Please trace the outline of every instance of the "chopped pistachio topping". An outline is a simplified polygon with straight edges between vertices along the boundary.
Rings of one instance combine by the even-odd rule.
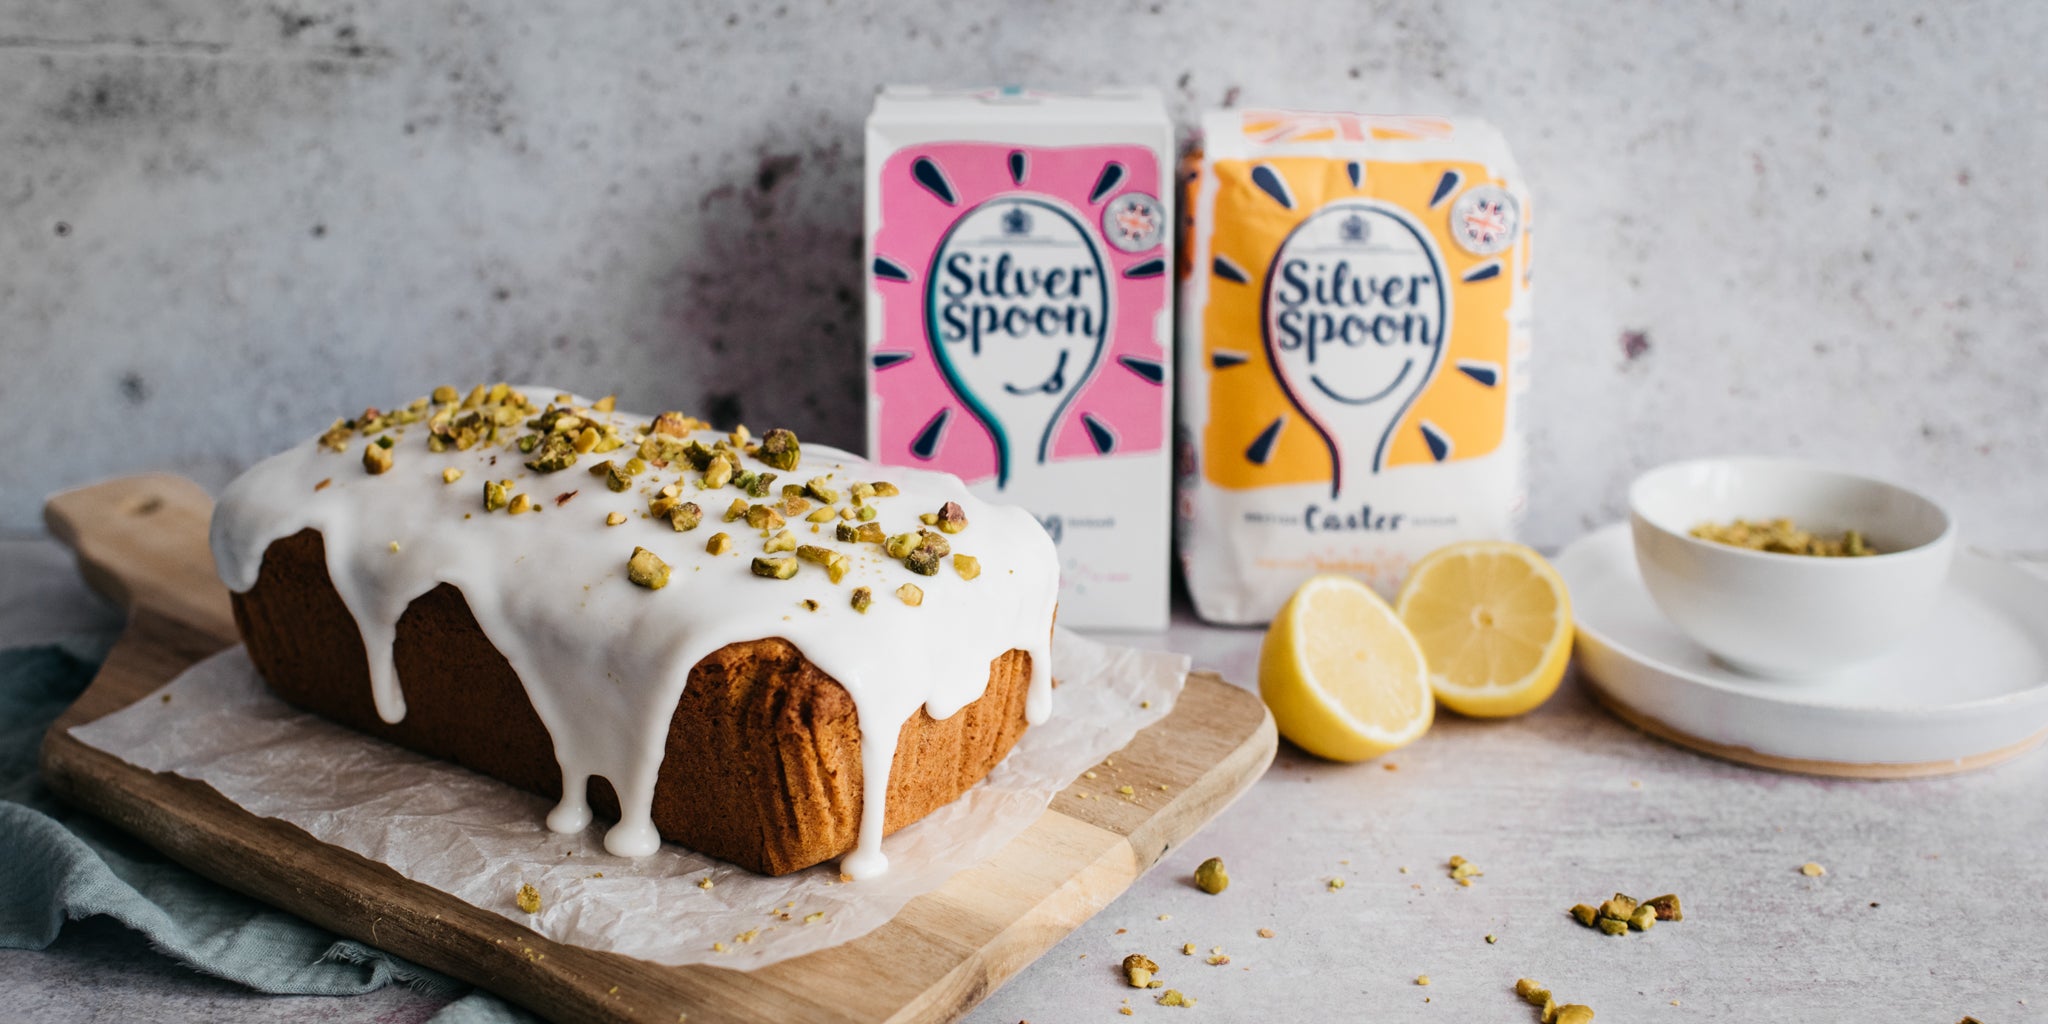
[[[923,598],[923,590],[913,583],[905,583],[897,589],[896,594],[904,604],[915,607],[921,605]]]
[[[1597,920],[1598,929],[1609,936],[1618,936],[1626,934],[1629,930],[1629,925],[1627,921],[1614,918],[1602,917]]]
[[[981,572],[981,565],[976,557],[956,553],[953,557],[953,564],[957,574],[964,579],[971,580],[977,578]]]
[[[789,530],[783,529],[768,538],[763,547],[764,551],[771,553],[794,551],[798,548],[795,536]]]
[[[462,478],[464,471],[455,467],[446,467],[442,472],[441,477],[445,484],[451,484],[456,482]]]
[[[864,522],[855,529],[855,538],[857,542],[881,545],[886,542],[886,533],[878,523]]]
[[[609,413],[614,411],[616,407],[616,394],[609,394],[595,401],[591,407],[594,411]]]
[[[757,529],[775,529],[784,525],[785,521],[770,505],[751,505],[746,511],[745,520],[749,527]]]
[[[772,485],[778,475],[770,472],[749,473],[751,479],[743,486],[745,491],[752,497],[765,497],[770,494]]]
[[[723,452],[711,458],[703,471],[702,484],[707,488],[715,489],[725,486],[732,478],[734,471],[734,465]]]
[[[927,576],[936,575],[944,558],[951,553],[949,544],[941,534],[925,531],[920,533],[918,544],[904,558],[904,565],[913,572]]]
[[[876,481],[872,485],[875,496],[897,496],[901,491],[892,483],[884,481]]]
[[[1159,965],[1144,954],[1133,953],[1126,956],[1122,962],[1122,967],[1131,988],[1148,988]]]
[[[362,462],[366,472],[372,475],[379,475],[391,469],[395,461],[388,445],[374,443],[366,446],[363,453]]]
[[[851,606],[858,612],[865,614],[872,603],[872,592],[870,588],[864,586],[855,588],[852,592],[850,600]]]
[[[791,518],[795,518],[805,515],[812,507],[812,502],[801,496],[786,496],[782,501],[781,513],[785,516]]]
[[[940,531],[947,534],[957,534],[966,528],[968,524],[963,508],[955,501],[946,501],[936,513],[935,524]]]
[[[856,515],[860,520],[864,522],[873,520],[877,515],[876,509],[871,506],[862,506],[857,510]]]
[[[622,513],[614,511],[607,514],[605,520],[606,526],[616,526],[624,524],[628,518]]]
[[[744,498],[735,498],[728,507],[723,517],[725,522],[731,522],[745,518],[750,507]]]
[[[1581,925],[1589,928],[1594,926],[1599,914],[1597,909],[1590,905],[1581,903],[1572,907],[1570,913]]]
[[[1220,894],[1229,886],[1230,880],[1223,861],[1219,858],[1212,857],[1202,862],[1197,868],[1194,874],[1194,881],[1198,888],[1211,895]]]
[[[901,559],[906,557],[917,548],[920,539],[917,533],[904,533],[888,537],[885,543],[885,549],[891,558]]]
[[[1630,928],[1639,931],[1648,931],[1658,920],[1656,909],[1646,905],[1639,905],[1628,921]]]
[[[840,491],[830,486],[828,478],[822,476],[811,478],[804,486],[806,492],[819,501],[828,504],[836,503],[840,498]]]
[[[580,453],[572,440],[564,434],[550,433],[532,451],[533,457],[524,463],[527,468],[543,473],[551,473],[567,468],[575,463]]]
[[[595,427],[587,427],[578,433],[572,443],[575,450],[582,455],[592,452],[602,440],[602,435]]]
[[[701,523],[703,514],[701,507],[693,502],[683,502],[671,510],[669,516],[673,529],[679,533],[695,529]]]
[[[794,470],[800,461],[800,446],[797,436],[787,429],[777,428],[766,433],[754,454],[757,459],[779,470],[788,471]]]
[[[820,506],[809,513],[805,518],[806,522],[817,523],[829,522],[838,517],[835,510],[829,506]]]
[[[1186,996],[1177,989],[1167,989],[1154,1000],[1158,1005],[1165,1006],[1192,1008],[1196,1003],[1196,998]]]
[[[649,433],[677,437],[685,437],[694,430],[703,428],[704,424],[682,413],[674,411],[666,411],[657,416],[653,422]]]
[[[1679,898],[1674,894],[1665,894],[1645,901],[1644,905],[1653,909],[1656,913],[1658,920],[1678,922],[1683,920],[1682,909]]]
[[[651,434],[643,439],[636,451],[636,456],[657,467],[665,467],[671,463],[688,457],[686,446],[669,436],[661,434]],[[702,465],[693,464],[693,468],[702,469]]]
[[[843,543],[857,543],[857,530],[850,522],[839,522],[835,530],[835,539]]]
[[[509,500],[509,481],[502,482],[486,480],[484,486],[483,508],[487,512],[492,512],[505,508]]]
[[[680,487],[676,484],[672,483],[659,489],[649,501],[648,508],[649,515],[655,517],[666,517],[680,502]]]
[[[611,461],[607,461],[602,465],[608,489],[614,492],[624,492],[632,487],[632,473],[628,470]]]
[[[864,482],[855,482],[849,486],[850,498],[853,504],[859,505],[868,499],[875,497],[877,492],[872,484]]]
[[[798,557],[823,565],[833,583],[839,583],[851,565],[850,559],[844,554],[826,547],[811,545],[805,545],[797,549]]]
[[[1555,1014],[1549,1024],[1589,1024],[1595,1018],[1595,1013],[1590,1007],[1583,1004],[1566,1004],[1556,1007]]]
[[[1826,870],[1823,866],[1816,862],[1808,862],[1801,866],[1801,873],[1809,877],[1818,877],[1826,874]]]
[[[798,570],[798,560],[791,557],[770,558],[766,557],[755,557],[751,564],[751,571],[757,576],[786,580],[795,576]]]
[[[534,507],[530,496],[524,493],[513,495],[505,511],[510,515],[519,515],[533,510]]]
[[[636,545],[628,563],[628,578],[632,583],[656,591],[667,585],[671,574],[671,567],[652,552]]]
[[[921,513],[918,517],[921,523],[926,526],[934,526],[938,521],[938,513],[935,512]]]
[[[714,534],[707,540],[706,549],[709,554],[720,555],[727,553],[732,548],[732,539],[728,534],[720,532]]]
[[[344,451],[353,435],[353,429],[346,418],[335,420],[326,432],[322,434],[319,440],[322,446],[334,452]]]
[[[451,385],[442,385],[434,389],[430,397],[434,403],[442,404],[455,403],[460,397],[460,393]]]

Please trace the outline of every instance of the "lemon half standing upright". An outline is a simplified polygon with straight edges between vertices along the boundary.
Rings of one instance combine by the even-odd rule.
[[[1268,628],[1260,655],[1260,690],[1281,734],[1310,753],[1336,761],[1359,761],[1378,756],[1420,738],[1429,728],[1435,710],[1423,651],[1392,609],[1366,585],[1348,576],[1322,575],[1309,579],[1290,597]]]
[[[1547,700],[1559,686],[1572,650],[1573,624],[1569,595],[1561,577],[1538,553],[1523,545],[1500,541],[1471,541],[1452,544],[1434,551],[1413,567],[1397,598],[1395,609],[1423,650],[1435,699],[1454,711],[1472,717],[1506,717],[1527,713]]]

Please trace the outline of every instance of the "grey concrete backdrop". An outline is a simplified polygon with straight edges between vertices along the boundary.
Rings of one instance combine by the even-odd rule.
[[[2048,271],[2047,4],[1810,2],[1797,4],[1475,3],[1040,2],[985,6],[929,0],[859,4],[394,0],[8,0],[0,9],[0,397],[9,439],[0,467],[0,531],[33,529],[45,493],[109,473],[169,467],[219,486],[239,467],[350,410],[480,378],[544,379],[644,407],[675,406],[859,446],[861,120],[879,83],[1157,84],[1185,125],[1200,108],[1248,103],[1482,114],[1502,124],[1534,186],[1539,234],[1531,540],[1553,545],[1619,513],[1624,481],[1656,461],[1711,451],[1783,451],[1898,476],[1948,496],[1979,544],[2044,548],[2034,531],[2048,509],[2043,372],[2048,372]]]

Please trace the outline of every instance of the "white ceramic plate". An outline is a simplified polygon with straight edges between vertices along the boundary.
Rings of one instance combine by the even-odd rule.
[[[1913,776],[1967,770],[2017,754],[2048,738],[2048,580],[1984,556],[1962,550],[1930,615],[1895,654],[1828,679],[1788,682],[1747,677],[1721,664],[1662,617],[1639,576],[1626,523],[1598,530],[1569,546],[1555,563],[1570,588],[1578,632],[1575,652],[1584,675],[1615,713],[1653,734],[1725,758],[1777,769],[1865,777]]]

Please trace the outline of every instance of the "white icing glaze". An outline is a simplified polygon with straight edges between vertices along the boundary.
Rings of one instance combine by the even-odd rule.
[[[211,542],[221,579],[236,592],[253,587],[268,545],[310,527],[322,533],[330,578],[361,631],[377,710],[388,723],[402,720],[406,706],[391,654],[397,621],[411,601],[444,582],[459,588],[487,638],[509,661],[550,735],[563,773],[563,798],[546,819],[550,830],[573,833],[590,823],[586,783],[602,774],[619,794],[622,818],[604,837],[609,853],[642,857],[659,847],[649,810],[671,720],[693,665],[729,643],[781,636],[845,688],[856,706],[862,736],[863,808],[858,843],[841,868],[855,879],[881,874],[887,784],[900,728],[921,707],[944,720],[984,694],[992,660],[1014,648],[1032,656],[1026,720],[1040,723],[1050,709],[1050,624],[1058,592],[1053,543],[1029,512],[979,501],[951,474],[876,466],[843,451],[805,443],[799,467],[779,474],[772,491],[827,474],[840,489],[854,481],[889,480],[902,494],[871,500],[890,534],[920,529],[917,516],[955,500],[967,511],[968,529],[948,538],[955,552],[980,558],[981,578],[962,580],[948,557],[936,576],[918,576],[873,544],[835,543],[832,523],[788,522],[796,538],[849,554],[852,568],[837,585],[818,564],[804,562],[790,581],[753,576],[750,561],[762,552],[762,531],[721,519],[737,488],[696,489],[698,474],[682,463],[642,473],[625,492],[612,492],[587,467],[609,458],[624,463],[633,445],[546,475],[526,469],[517,447],[493,444],[435,454],[427,448],[425,423],[402,428],[388,473],[365,473],[360,435],[340,454],[310,440],[252,467],[224,491],[211,523]],[[645,513],[653,490],[681,479],[682,497],[704,507],[703,525],[683,533]],[[636,545],[650,549],[673,568],[668,586],[652,591],[627,580],[627,561]],[[484,480],[512,479],[537,510],[517,516],[482,509]],[[627,438],[650,418],[619,412],[610,417]],[[708,555],[705,541],[719,531],[733,536],[728,554]],[[923,588],[922,606],[907,606],[895,594],[903,582]],[[871,587],[874,601],[865,615],[849,606],[857,586]],[[530,385],[527,396],[542,406],[556,389]],[[451,485],[441,475],[451,465],[465,474]],[[618,527],[604,525],[615,510],[628,516]],[[724,435],[707,431],[693,435],[708,444]],[[770,470],[749,458],[745,469]]]

